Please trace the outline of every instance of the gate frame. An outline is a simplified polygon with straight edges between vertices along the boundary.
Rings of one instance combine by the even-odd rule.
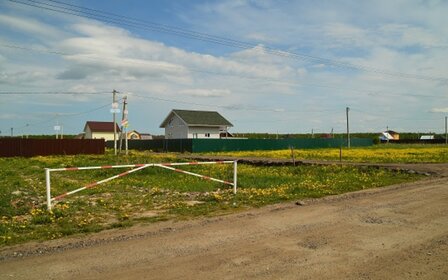
[[[53,168],[45,168],[46,186],[47,210],[51,212],[52,205],[52,201],[57,201],[67,196],[96,186],[110,181],[117,178],[125,176],[148,167],[159,167],[181,173],[198,177],[203,179],[222,183],[233,186],[233,193],[236,194],[237,190],[237,160],[233,161],[219,161],[197,162],[173,163],[153,163],[143,164],[121,165],[90,166],[84,167]],[[124,172],[105,179],[88,184],[82,187],[51,198],[51,172],[84,170],[103,169],[112,169],[114,168],[134,168]],[[179,169],[172,167],[172,166],[195,165],[218,164],[227,164],[229,163],[233,163],[233,182],[226,181]]]

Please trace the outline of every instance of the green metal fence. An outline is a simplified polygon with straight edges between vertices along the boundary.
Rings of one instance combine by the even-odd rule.
[[[150,150],[161,152],[190,152],[194,153],[205,152],[232,151],[272,150],[276,150],[287,149],[291,147],[298,149],[329,148],[334,148],[342,146],[346,146],[346,139],[331,139],[177,139],[155,140],[129,140],[129,149]],[[351,141],[351,147],[364,147],[373,145],[373,140],[369,138],[353,138]],[[113,149],[113,142],[109,141],[106,146]]]
[[[206,152],[229,151],[241,151],[264,150],[276,150],[287,149],[291,147],[298,149],[304,149],[340,147],[342,145],[346,145],[346,141],[341,139],[193,139],[192,148],[192,152]],[[369,146],[373,145],[372,139],[351,139],[351,147]]]

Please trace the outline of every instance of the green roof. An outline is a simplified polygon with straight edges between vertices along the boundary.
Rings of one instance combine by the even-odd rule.
[[[201,111],[185,110],[181,110],[174,109],[170,113],[165,119],[159,127],[165,127],[172,115],[172,114],[176,115],[182,119],[188,126],[233,126],[232,124],[216,111]]]

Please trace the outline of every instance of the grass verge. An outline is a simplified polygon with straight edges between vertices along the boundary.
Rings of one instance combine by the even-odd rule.
[[[342,161],[354,162],[389,163],[444,163],[448,162],[448,146],[444,145],[411,145],[389,144],[383,144],[370,147],[357,147],[349,149],[342,148]],[[297,160],[316,160],[339,161],[340,157],[340,148],[322,148],[320,149],[294,149],[294,155]],[[290,150],[276,150],[274,151],[251,151],[229,152],[205,153],[208,155],[244,157],[254,157],[273,158],[290,159],[292,155]]]
[[[171,219],[188,219],[193,217],[216,215],[269,204],[311,197],[319,197],[370,188],[417,180],[419,175],[389,171],[381,169],[338,166],[258,167],[240,164],[238,171],[238,193],[234,196],[229,186],[158,168],[148,168],[99,186],[68,197],[55,205],[52,212],[47,212],[45,202],[45,182],[44,167],[48,168],[136,163],[165,162],[179,161],[174,154],[155,154],[147,152],[133,152],[127,157],[115,157],[109,153],[104,156],[61,156],[26,158],[0,158],[0,182],[2,186],[0,193],[0,246],[6,246],[30,241],[55,239],[75,234],[97,232],[105,229],[127,227],[137,223],[149,223]],[[52,194],[57,195],[117,174],[124,170],[102,169],[100,170],[56,172],[52,174]],[[183,169],[209,176],[231,181],[233,174],[233,165],[214,165],[212,166],[184,166]]]

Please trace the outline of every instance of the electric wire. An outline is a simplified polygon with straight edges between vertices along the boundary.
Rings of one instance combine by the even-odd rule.
[[[184,66],[173,66],[160,64],[156,67],[165,68],[170,68],[178,70],[187,69],[193,72],[203,73],[213,75],[234,77],[240,79],[255,80],[264,82],[297,87],[314,87],[334,89],[344,91],[348,91],[356,93],[364,93],[370,96],[384,95],[389,96],[423,97],[426,98],[448,98],[448,95],[441,96],[437,95],[403,93],[391,92],[387,92],[376,90],[356,89],[320,83],[318,84],[307,82],[302,82],[284,81],[276,79],[260,77],[252,77],[243,75],[203,70]],[[10,43],[6,44],[0,42],[0,47],[36,52],[65,56],[76,56],[80,55],[86,58],[94,60],[103,61],[104,57],[103,58],[91,56],[93,54],[75,54],[54,50],[30,48]],[[121,58],[107,57],[108,60],[114,60],[121,61]],[[146,61],[139,60],[134,63],[144,64]],[[68,92],[63,94],[72,94]],[[89,93],[81,93],[85,95]],[[76,92],[72,93],[76,95]]]
[[[162,101],[173,102],[184,104],[196,105],[201,106],[211,106],[208,104],[203,104],[187,102],[177,101],[159,98],[152,97],[148,97],[146,98],[154,99]],[[418,76],[420,80],[421,77],[422,79],[431,78],[428,80],[433,80],[446,81],[446,79],[444,78],[436,78],[429,76]],[[418,77],[416,76],[412,74],[401,73],[397,72],[401,75],[407,75],[407,77],[415,76],[414,77],[414,78]],[[261,111],[259,112],[268,111],[272,111],[279,112],[276,110],[271,110],[273,109],[266,110],[252,109],[255,111]],[[52,53],[60,55],[68,55],[68,54],[60,52],[52,52]],[[229,107],[227,106],[215,106],[213,107],[217,107],[229,109]],[[28,1],[31,2],[38,3],[47,5],[47,4],[36,1]],[[19,2],[21,1],[10,0],[10,1],[19,3],[23,4],[25,3]],[[62,3],[63,2],[55,1],[49,1],[52,2]],[[255,45],[251,45],[251,48],[256,47]],[[239,41],[231,40],[234,42],[238,42]],[[266,46],[262,48],[266,50]],[[75,94],[73,93],[65,93],[68,94]],[[378,94],[376,91],[374,94]],[[316,58],[319,59],[324,59],[322,58]],[[414,95],[408,95],[411,96],[416,96]],[[384,74],[388,74],[386,73],[381,73]],[[43,7],[39,7],[37,8],[41,8]],[[202,33],[198,33],[196,34],[200,34]],[[44,94],[46,93],[42,93],[40,94]],[[50,94],[52,93],[48,93],[46,94]],[[434,120],[436,119],[432,119],[430,120]],[[218,38],[220,37],[215,37]],[[360,70],[362,69],[357,69]],[[244,109],[247,110],[249,109]]]
[[[74,117],[82,115],[89,114],[93,112],[98,111],[106,107],[111,106],[111,103],[109,103],[84,111],[76,113],[67,113],[69,114],[53,113],[56,115],[52,117],[41,121],[32,123],[28,123],[22,126],[12,127],[13,130],[20,130],[26,128],[32,127],[41,126],[44,124],[49,123],[57,119],[68,118]],[[119,102],[123,100],[123,98],[120,98],[116,101]]]
[[[358,65],[331,59],[313,56],[297,53],[279,50],[268,46],[260,46],[246,42],[240,41],[218,36],[188,30],[171,26],[163,25],[131,18],[84,7],[65,3],[64,2],[49,0],[45,2],[33,0],[9,0],[9,1],[20,4],[60,13],[93,19],[104,22],[131,27],[160,32],[166,33],[221,45],[244,49],[258,48],[270,54],[282,57],[308,61],[314,61],[337,67],[351,69],[379,74],[389,76],[410,79],[416,79],[448,83],[448,78],[414,74],[385,70],[363,65]]]
[[[172,99],[163,98],[133,93],[129,96],[141,97],[140,98],[160,101],[179,104],[183,104],[192,105],[210,108],[219,108],[234,111],[247,111],[262,112],[285,113],[309,113],[336,112],[336,110],[296,110],[291,110],[271,108],[265,108],[243,107],[232,105],[222,105],[212,104],[198,103],[185,101],[181,101]]]
[[[106,94],[110,94],[110,92],[105,92],[107,91],[101,92],[83,92],[67,91],[69,92],[61,91],[0,91],[0,95],[93,95]]]

